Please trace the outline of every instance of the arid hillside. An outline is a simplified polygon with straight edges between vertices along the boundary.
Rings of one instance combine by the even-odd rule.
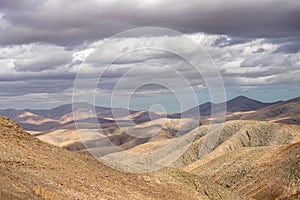
[[[207,155],[193,162],[186,158],[189,156],[194,160],[193,153],[197,145],[203,141],[201,138],[195,141],[189,151],[178,162],[187,164],[182,170],[193,173],[214,181],[228,188],[232,189],[250,197],[257,199],[300,199],[300,193],[300,127],[296,125],[279,124],[267,122],[245,121],[231,121],[225,123],[225,126],[218,142],[214,150]]]
[[[201,157],[200,151],[203,144],[206,145],[205,140],[208,135],[206,135],[209,125],[204,125],[194,129],[186,134],[194,137],[194,141],[185,152],[172,166],[187,172],[198,175],[208,180],[212,180],[225,187],[255,199],[300,199],[300,151],[300,126],[267,122],[241,120],[225,122],[224,126],[221,133],[215,141],[215,144],[211,152]],[[173,139],[149,142],[130,149],[127,151],[139,153],[146,153],[155,152],[164,146],[172,143],[176,143],[176,138]],[[125,164],[139,162],[129,157],[124,152],[108,155],[109,159],[116,158],[123,158],[130,159],[123,161]]]
[[[204,177],[210,180],[212,180],[224,186],[256,199],[300,199],[300,142],[297,143],[288,145],[274,146],[252,147],[244,148],[222,155],[204,165],[199,165],[191,170],[185,170]]]
[[[0,117],[0,199],[7,200],[24,199],[184,199],[235,199],[239,200],[244,199],[250,199],[229,190],[224,187],[202,178],[196,175],[192,175],[175,169],[167,169],[145,174],[136,174],[124,173],[113,170],[91,157],[73,153],[58,147],[43,142],[35,138],[28,133],[23,131],[20,126],[4,117]]]

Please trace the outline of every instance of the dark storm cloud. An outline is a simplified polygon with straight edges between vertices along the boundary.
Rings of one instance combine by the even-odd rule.
[[[230,38],[225,36],[221,36],[219,37],[213,42],[212,46],[215,47],[221,47],[221,48],[223,47],[230,46],[234,45],[247,43],[251,41],[252,41],[252,39],[246,38],[234,37]]]
[[[279,46],[274,52],[275,53],[284,53],[291,54],[296,53],[300,51],[300,41],[296,41],[298,42],[293,42],[285,43]]]
[[[256,50],[251,53],[261,53],[265,52],[265,49],[264,48],[260,48]]]
[[[31,4],[35,4],[38,5],[45,1],[43,0],[20,0],[22,1],[18,0],[14,1],[10,0],[1,0],[0,3],[0,10],[11,9],[20,9],[27,8],[31,6],[33,5]]]
[[[286,73],[293,72],[298,72],[299,67],[298,66],[288,67],[276,66],[278,67],[265,67],[265,69],[263,70],[257,70],[257,71],[250,68],[249,68],[243,72],[237,73],[230,72],[226,72],[226,70],[222,70],[222,75],[225,76],[229,77],[233,77],[238,75],[247,78],[253,78],[266,77],[278,75],[282,75]]]
[[[270,54],[262,56],[250,57],[250,56],[244,59],[240,66],[241,68],[254,67],[259,67],[263,69],[263,67],[273,67],[282,66],[284,67],[297,65],[296,57],[292,55],[273,54]]]
[[[75,79],[76,75],[76,73],[66,72],[60,71],[58,72],[54,72],[36,73],[16,74],[8,75],[1,76],[1,73],[0,76],[0,82],[5,81],[18,81],[23,80],[21,81],[38,80],[65,80],[72,81]],[[42,86],[40,85],[39,85],[37,86]]]
[[[72,56],[68,55],[64,56],[65,55],[56,55],[58,56],[54,58],[52,55],[52,57],[48,56],[49,57],[44,57],[41,55],[42,56],[38,56],[35,58],[22,59],[14,61],[14,69],[18,72],[40,72],[49,70],[50,67],[52,71],[53,70],[59,70],[60,68],[64,68],[67,64],[72,62]]]
[[[8,97],[9,96],[20,96],[28,94],[37,93],[44,93],[57,94],[65,92],[67,89],[72,88],[73,84],[73,82],[68,80],[51,80],[48,79],[44,80],[36,80],[16,81],[1,81],[0,90],[0,95]]]
[[[268,37],[263,40],[265,43],[280,44],[292,42],[298,42],[300,39],[300,34],[299,32],[297,36],[278,37]]]
[[[24,0],[20,1],[0,0],[0,91],[1,97],[0,104],[7,105],[17,105],[23,107],[32,102],[45,106],[62,104],[65,100],[70,102],[73,84],[78,70],[83,66],[82,89],[79,93],[94,90],[94,81],[98,81],[100,75],[107,63],[114,61],[110,67],[103,73],[98,85],[99,93],[102,97],[111,93],[119,81],[118,89],[121,95],[128,95],[132,89],[149,81],[169,83],[175,90],[184,91],[188,88],[206,89],[206,84],[201,75],[186,62],[170,53],[160,50],[135,51],[151,45],[155,46],[160,45],[162,49],[174,49],[180,53],[187,55],[197,63],[201,63],[203,54],[187,45],[184,39],[174,35],[155,34],[164,37],[144,37],[136,31],[134,35],[115,38],[105,44],[107,37],[127,29],[144,26],[160,26],[177,30],[185,33],[207,51],[221,71],[225,85],[248,88],[259,87],[270,84],[293,83],[299,82],[300,72],[299,68],[300,10],[300,2],[296,0],[273,0],[250,1],[230,0],[226,1],[216,0],[208,1],[168,0],[164,1],[152,0],[139,1],[135,0],[104,0],[100,1],[92,0],[81,1],[67,0]],[[150,85],[140,89],[140,96],[167,92],[154,85]],[[205,80],[217,78],[215,73],[205,73]],[[184,86],[185,81],[179,81],[179,75],[186,79],[189,84]],[[172,72],[168,66],[177,72]]]
[[[200,32],[248,37],[257,37],[284,36],[299,35],[300,29],[300,2],[297,0],[280,0],[244,1],[232,0],[226,1],[216,0],[207,2],[203,1],[171,0],[165,1],[140,1],[136,0],[122,1],[96,1],[92,0],[82,1],[74,1],[70,0],[58,1],[53,0],[37,1],[32,0],[22,1],[6,1],[1,0],[0,3],[2,15],[0,30],[0,44],[4,45],[37,42],[43,42],[54,43],[64,45],[75,45],[87,40],[89,41],[104,38],[129,28],[145,26],[160,26],[177,30],[185,33]]]

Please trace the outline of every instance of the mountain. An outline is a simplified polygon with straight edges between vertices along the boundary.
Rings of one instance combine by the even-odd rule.
[[[109,199],[178,199],[216,199],[241,200],[250,198],[241,195],[215,183],[197,176],[179,170],[168,168],[154,172],[144,174],[126,173],[114,170],[104,165],[92,157],[70,152],[55,146],[48,144],[37,139],[21,129],[21,127],[6,118],[0,117],[0,199],[10,200],[21,199]]]
[[[8,109],[0,110],[0,114],[4,116],[6,116],[13,119],[16,119],[23,122],[29,119],[36,121],[36,117],[40,117],[38,118],[43,119],[57,120],[67,122],[65,121],[70,121],[70,119],[66,119],[73,112],[80,113],[84,111],[85,115],[89,113],[89,111],[95,110],[99,117],[105,118],[106,117],[112,117],[112,110],[113,109],[104,107],[94,106],[90,104],[82,102],[78,102],[80,103],[68,104],[63,105],[50,109],[40,109],[42,110],[34,109],[28,109],[20,110]],[[117,113],[123,112],[123,110],[126,110],[128,112],[132,112],[125,109],[119,109],[117,107],[116,112],[120,110],[121,111]],[[86,118],[86,116],[83,117]]]
[[[111,120],[113,124],[115,122],[112,120],[117,120],[121,123],[132,120],[135,123],[141,123],[152,120],[160,118],[165,115],[147,111],[137,111],[129,110],[121,108],[109,108],[97,106],[82,102],[78,102],[80,103],[68,104],[59,106],[48,110],[26,109],[23,110],[7,109],[0,110],[0,115],[5,116],[18,123],[20,123],[23,128],[28,131],[40,132],[59,128],[57,127],[62,127],[66,124],[73,123],[74,121],[74,113],[76,116],[76,120],[87,120],[96,117],[92,114],[96,112],[97,119],[89,121],[97,121],[101,122],[107,120]]]
[[[274,122],[279,123],[296,124],[300,125],[300,97],[284,101],[280,101],[271,103],[264,103],[242,96],[233,99],[226,102],[227,108],[227,112],[225,118],[226,121],[235,120],[257,120]],[[214,106],[216,110],[220,110],[223,105],[222,104],[214,104],[209,102],[196,107],[195,107],[182,113],[176,113],[167,116],[170,118],[181,118],[179,117],[188,118],[200,118],[202,123],[205,124],[209,123],[211,120],[210,113],[211,115],[211,107]]]
[[[0,110],[0,115],[5,116],[18,123],[20,123],[25,130],[35,132],[42,132],[63,127],[67,124],[74,123],[74,119],[73,115],[75,112],[77,120],[91,119],[96,117],[92,113],[95,111],[97,118],[90,121],[97,121],[101,122],[107,120],[111,120],[113,127],[116,121],[120,124],[125,124],[131,122],[138,124],[153,120],[167,117],[168,118],[200,118],[204,123],[208,123],[210,120],[212,105],[217,113],[219,109],[221,113],[224,103],[215,104],[210,102],[205,103],[181,113],[175,113],[166,115],[163,113],[150,112],[145,110],[137,111],[129,110],[121,108],[109,108],[91,105],[83,102],[80,103],[74,103],[74,109],[72,104],[62,105],[48,110],[26,109],[22,110],[8,109],[4,109]],[[269,107],[273,105],[279,106],[286,103],[281,101],[272,103],[265,103],[242,96],[239,96],[226,102],[226,120],[246,119],[261,120],[267,120],[271,118],[275,115],[283,119],[277,121],[284,122],[293,123],[292,120],[285,120],[289,114],[285,108],[281,108]],[[299,112],[298,108],[295,110],[288,108],[288,110],[297,118],[294,123],[299,123],[297,115]],[[278,116],[276,115],[281,112],[285,112],[284,116]],[[250,114],[256,110],[262,110],[254,114]],[[274,110],[269,112],[268,109]],[[291,106],[294,103],[290,102]],[[290,101],[286,101],[287,104]]]
[[[226,112],[240,112],[256,110],[279,102],[269,103],[265,103],[243,96],[239,96],[226,102],[224,102],[216,104],[209,102],[200,105],[192,108],[184,112],[168,116],[173,118],[182,116],[183,117],[195,117],[199,118],[200,116],[202,117],[206,117],[211,115],[211,112],[212,106],[216,109],[217,113],[219,109],[220,113],[225,105],[223,104],[226,104]]]
[[[257,110],[255,110],[251,112],[247,112],[233,113],[227,116],[227,119],[230,120],[242,119],[245,120],[259,120],[275,122],[279,123],[300,124],[300,97],[282,102],[277,103]]]
[[[244,96],[239,96],[235,98],[228,101],[227,104],[227,112],[241,112],[255,110],[268,106],[279,102],[268,103],[264,103]]]
[[[95,153],[102,152],[111,153],[116,151],[116,149],[111,149],[104,145],[105,141],[93,138],[85,142],[85,145],[80,141],[73,118],[73,111],[75,112],[79,122],[84,124],[86,129],[93,131],[98,131],[100,123],[101,129],[115,145],[122,149],[126,150],[148,142],[174,138],[174,134],[178,131],[178,127],[176,127],[180,120],[174,117],[163,118],[165,114],[146,111],[133,111],[120,108],[116,108],[112,109],[98,106],[94,108],[91,104],[83,103],[76,103],[74,111],[71,104],[64,105],[48,110],[33,110],[28,109],[19,111],[11,109],[4,110],[0,110],[0,114],[4,114],[15,120],[21,124],[22,128],[29,131],[38,138],[44,141],[67,149],[73,151],[78,151],[84,153],[91,151]],[[226,114],[226,121],[233,120],[258,120],[294,124],[300,124],[300,98],[297,98],[282,102],[272,104],[264,103],[241,96],[227,102],[229,112]],[[190,119],[189,116],[195,118],[195,109],[192,109],[182,114],[183,117],[188,116],[181,121],[187,126],[192,123],[195,125],[180,134],[184,134],[201,124],[206,124],[210,122],[210,116],[201,116],[201,122]],[[209,115],[212,103],[206,103],[199,106],[203,113]],[[127,134],[129,130],[135,134],[143,134],[158,133],[152,137],[145,137],[137,138]],[[95,108],[98,118],[96,119],[90,113]],[[117,118],[113,118],[113,113],[117,113]],[[255,108],[261,109],[246,111]],[[103,144],[100,149],[99,144]],[[222,104],[216,104],[217,107]]]

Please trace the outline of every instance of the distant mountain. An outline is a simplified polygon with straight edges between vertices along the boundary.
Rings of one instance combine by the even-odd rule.
[[[268,103],[264,103],[244,96],[239,96],[235,98],[228,101],[227,104],[227,112],[241,112],[255,110],[268,106],[274,104],[278,103],[279,102]]]
[[[9,109],[4,109],[0,110],[0,114],[4,115],[10,118],[14,118],[18,116],[23,113],[27,113],[25,112],[31,113],[35,115],[41,116],[45,118],[50,118],[55,120],[59,120],[65,115],[73,112],[77,112],[84,108],[85,109],[95,109],[99,117],[112,117],[112,110],[111,108],[96,106],[95,107],[91,104],[90,104],[83,102],[78,102],[78,103],[62,105],[51,109],[25,109],[21,110]],[[128,111],[127,109],[115,108],[116,112],[119,111],[125,113],[124,111],[131,112],[135,112],[133,111]],[[73,105],[74,107],[76,109],[73,109]]]
[[[238,119],[247,120],[261,120],[274,122],[283,123],[296,124],[300,124],[300,97],[292,99],[285,101],[276,103],[262,108],[257,110],[254,110],[250,112],[232,113],[228,115],[227,116],[227,120],[234,120]]]
[[[173,114],[169,115],[170,118],[185,117],[194,117],[199,118],[204,116],[206,117],[211,115],[212,107],[213,106],[218,113],[218,109],[221,113],[223,106],[224,108],[224,104],[226,104],[226,112],[241,112],[255,110],[274,104],[279,102],[269,103],[265,103],[243,96],[239,96],[226,102],[224,102],[216,104],[209,102],[207,102],[198,106],[192,108],[182,113]]]
[[[123,124],[129,121],[132,121],[137,124],[160,118],[164,116],[163,114],[153,112],[145,111],[135,111],[122,108],[110,108],[98,106],[94,106],[90,104],[83,102],[78,102],[80,103],[62,105],[48,110],[44,109],[39,110],[37,109],[22,109],[24,110],[6,109],[0,110],[0,115],[5,116],[14,121],[21,124],[24,129],[28,131],[46,131],[55,128],[62,127],[66,124],[74,123],[74,118],[73,114],[76,114],[76,120],[94,121],[98,121],[100,123],[108,123],[108,119],[114,126],[117,120],[119,124]],[[95,111],[97,119],[93,120],[92,118],[96,118],[93,114]]]
[[[130,121],[138,124],[161,118],[201,118],[201,121],[205,123],[210,120],[211,112],[213,105],[216,112],[221,112],[224,105],[226,103],[226,120],[246,119],[272,121],[276,122],[300,124],[300,115],[299,117],[300,107],[299,98],[292,99],[292,100],[269,103],[265,103],[243,96],[242,95],[223,103],[216,104],[208,102],[192,108],[182,113],[169,114],[166,116],[162,113],[149,112],[144,110],[138,111],[129,110],[122,108],[111,108],[96,106],[83,102],[79,103],[75,103],[75,108],[70,104],[62,105],[49,110],[27,109],[22,110],[8,109],[0,110],[0,115],[5,116],[21,124],[24,129],[30,131],[45,131],[64,126],[64,124],[74,123],[73,114],[76,113],[77,120],[91,119],[95,117],[92,111],[95,111],[98,119],[93,121],[105,122],[109,127],[109,123],[104,120],[110,120],[112,124],[110,125],[115,125],[116,120],[120,124],[128,124]]]

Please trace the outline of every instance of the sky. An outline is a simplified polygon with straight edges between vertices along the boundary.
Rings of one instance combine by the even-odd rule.
[[[216,102],[242,95],[266,102],[284,100],[300,96],[300,0],[255,0],[251,1],[229,0],[213,0],[209,1],[189,0],[167,0],[163,1],[153,0],[88,0],[84,1],[74,0],[26,0],[20,1],[0,0],[0,108],[49,108],[75,101],[85,101],[108,107],[123,107],[137,110],[146,109],[157,111],[178,112],[208,101]]]

